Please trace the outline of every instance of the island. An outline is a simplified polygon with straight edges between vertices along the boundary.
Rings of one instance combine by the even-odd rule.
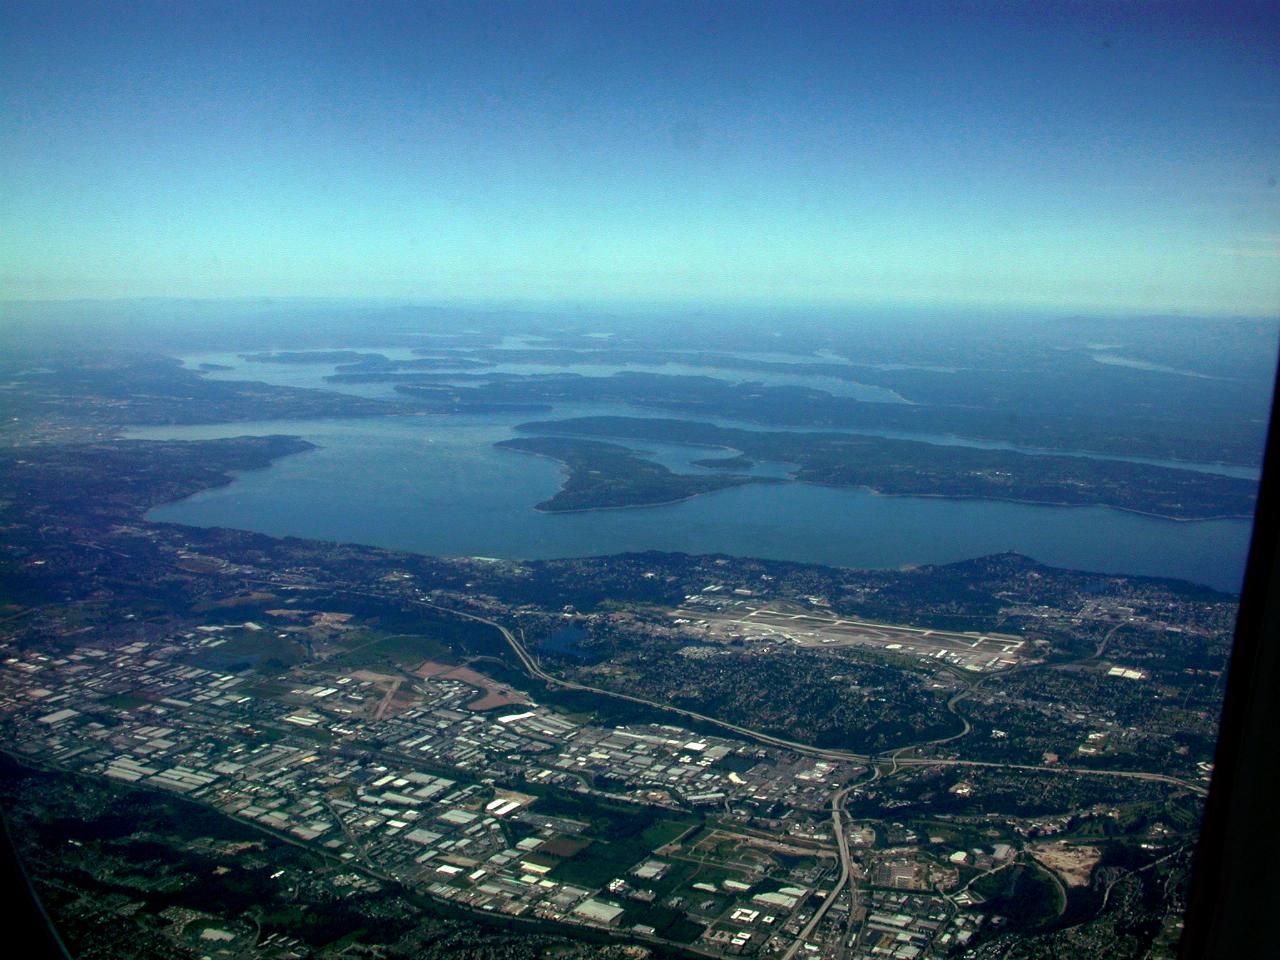
[[[874,430],[954,436],[985,442],[1010,443],[1068,453],[1079,451],[1256,466],[1262,444],[1267,412],[1265,391],[1253,382],[1234,391],[1217,382],[1174,377],[1157,390],[1134,375],[1142,373],[1115,366],[1102,381],[1087,369],[1062,371],[1029,369],[1012,376],[978,370],[966,376],[907,370],[891,378],[867,376],[845,384],[879,388],[879,400],[870,400],[814,386],[740,378],[724,368],[707,367],[707,375],[670,374],[629,369],[601,375],[564,371],[523,374],[480,370],[461,374],[456,367],[433,378],[421,369],[418,385],[435,385],[482,402],[601,402],[630,404],[658,415],[731,418],[775,429]],[[839,380],[826,365],[784,364],[788,378],[802,375]],[[449,356],[479,361],[498,356],[504,362],[539,362],[522,353],[511,360],[498,353],[478,355],[455,351]],[[396,371],[368,369],[361,374],[368,382],[396,382]],[[629,361],[627,354],[600,353],[594,361],[603,367]],[[529,351],[548,354],[539,361],[550,367],[558,361],[559,351]],[[887,403],[885,391],[902,399]],[[995,379],[1002,387],[997,391],[986,380]],[[779,370],[760,371],[769,379]],[[655,360],[673,363],[660,353]]]
[[[318,350],[261,352],[240,354],[241,359],[248,362],[305,365],[364,364],[368,363],[387,364],[391,362],[385,355],[381,354],[342,349],[343,350]]]
[[[0,510],[9,543],[0,563],[5,618],[0,796],[39,891],[74,946],[128,943],[158,957],[217,942],[249,950],[265,936],[296,954],[394,946],[385,956],[445,956],[456,943],[499,945],[512,960],[773,956],[809,939],[832,944],[849,936],[847,913],[832,908],[851,888],[869,910],[854,932],[876,938],[884,915],[914,944],[940,937],[1002,949],[1009,918],[1073,956],[1135,928],[1151,940],[1170,914],[1170,890],[1185,881],[1210,764],[1236,598],[1183,582],[1052,569],[1013,553],[909,570],[863,571],[733,557],[654,553],[538,561],[435,558],[354,545],[150,523],[147,508],[308,448],[295,438],[47,443],[0,450]],[[987,899],[956,902],[967,886]],[[1034,894],[1035,909],[1009,906]]]
[[[555,496],[536,505],[536,509],[546,512],[562,512],[662,504],[684,500],[697,495],[768,479],[734,475],[705,476],[677,474],[625,447],[612,443],[563,437],[532,437],[500,441],[496,446],[552,458],[564,464],[568,472],[564,484]]]
[[[1256,503],[1256,483],[1250,480],[1125,461],[1065,455],[1032,455],[1012,450],[954,446],[859,434],[745,430],[686,420],[605,416],[524,423],[517,429],[550,437],[583,437],[663,442],[733,449],[744,458],[797,464],[794,479],[835,486],[864,487],[881,494],[984,499],[1071,506],[1104,506],[1173,520],[1251,518]],[[745,461],[733,460],[740,469]]]
[[[153,522],[148,510],[312,449],[304,439],[282,435],[182,441],[122,439],[126,423],[170,423],[423,409],[315,391],[204,379],[174,363],[135,358],[0,360],[14,418],[0,435],[0,705],[0,802],[34,885],[73,951],[155,956],[224,955],[443,957],[463,952],[519,960],[770,958],[854,942],[867,957],[881,944],[957,944],[974,956],[1034,957],[1007,949],[1023,940],[1058,956],[1135,955],[1174,934],[1212,763],[1237,597],[1181,581],[1052,568],[1013,553],[893,570],[858,570],[744,557],[651,552],[538,560],[427,556],[367,546]],[[770,480],[724,473],[715,463],[782,460],[806,476],[865,468],[950,482],[963,475],[945,449],[842,434],[793,434],[605,417],[574,434],[525,435],[505,446],[559,460],[570,475],[560,496],[598,503]],[[646,444],[674,440],[707,449],[714,473],[682,477],[647,459]]]

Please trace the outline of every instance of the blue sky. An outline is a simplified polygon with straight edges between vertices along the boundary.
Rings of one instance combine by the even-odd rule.
[[[0,298],[319,296],[517,303],[932,304],[1280,316],[1280,11],[1276,5],[903,3],[769,5],[746,3],[476,3],[122,4],[6,3],[0,13]]]

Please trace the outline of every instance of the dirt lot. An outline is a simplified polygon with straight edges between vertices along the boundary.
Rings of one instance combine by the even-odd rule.
[[[1070,886],[1086,886],[1089,882],[1091,871],[1102,855],[1099,847],[1070,844],[1063,841],[1055,841],[1028,845],[1027,850],[1041,863],[1058,874]]]
[[[437,677],[456,680],[481,691],[483,695],[467,705],[467,709],[480,712],[516,704],[525,704],[530,703],[525,694],[467,667],[459,667],[428,660],[419,665],[414,672],[423,677]]]

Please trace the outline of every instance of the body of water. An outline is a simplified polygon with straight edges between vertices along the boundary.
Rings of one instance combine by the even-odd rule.
[[[781,428],[713,415],[699,415],[690,419],[736,429],[773,430],[785,429],[794,432],[843,433],[910,440],[938,445],[1014,451],[1030,455],[1069,455],[1094,459],[1123,461],[1256,480],[1261,476],[1259,467],[1096,453],[1091,451],[1042,448],[936,433],[870,429],[842,430],[838,428]],[[239,353],[223,351],[187,355],[181,359],[188,368],[199,369],[202,364],[214,364],[218,369],[203,371],[207,378],[225,380],[253,380],[281,386],[327,390],[386,400],[402,399],[392,383],[327,382],[324,377],[337,369],[333,364],[303,364],[245,361]],[[677,365],[645,367],[634,365],[579,365],[571,367],[530,364],[494,364],[479,370],[461,371],[471,376],[498,373],[529,375],[574,372],[586,376],[607,376],[627,370],[708,376],[738,382],[743,380],[732,371],[713,368],[674,369]],[[524,420],[588,416],[616,416],[681,418],[677,412],[623,404],[557,404],[554,415],[529,414]],[[871,402],[905,402],[890,391],[820,376],[776,376],[768,385],[802,386],[830,392],[828,381],[844,386],[846,394]],[[687,462],[706,455],[668,452],[654,457],[672,470],[692,469]],[[418,355],[404,347],[360,349],[364,353],[378,353],[395,360],[411,359]],[[542,337],[506,337],[503,345],[530,349]],[[773,468],[759,464],[754,472],[785,476],[789,468]],[[794,354],[740,354],[775,359],[783,355],[800,362]],[[441,381],[469,387],[473,380]],[[923,370],[943,370],[939,368],[916,367]]]
[[[1242,521],[1172,522],[1099,507],[1054,507],[972,500],[879,496],[863,490],[790,483],[738,487],[665,506],[559,514],[539,513],[532,506],[552,496],[562,482],[561,466],[550,460],[493,447],[494,442],[517,435],[513,427],[524,415],[430,416],[157,427],[133,430],[129,436],[154,439],[202,439],[221,436],[280,433],[303,436],[319,449],[280,460],[267,469],[243,473],[234,483],[152,510],[153,520],[367,544],[437,555],[540,559],[648,550],[717,553],[870,568],[953,561],[1011,549],[1056,566],[1111,572],[1178,577],[1237,591],[1248,546],[1249,525]],[[714,455],[703,449],[636,442],[674,469],[688,470],[688,461]],[[616,412],[606,408],[563,408],[555,416]]]

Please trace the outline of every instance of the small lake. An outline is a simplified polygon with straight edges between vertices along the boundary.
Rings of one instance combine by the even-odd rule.
[[[537,648],[541,651],[549,651],[576,658],[583,658],[587,653],[580,648],[580,643],[587,638],[586,632],[576,625],[569,624],[562,627],[554,633],[540,642]]]

